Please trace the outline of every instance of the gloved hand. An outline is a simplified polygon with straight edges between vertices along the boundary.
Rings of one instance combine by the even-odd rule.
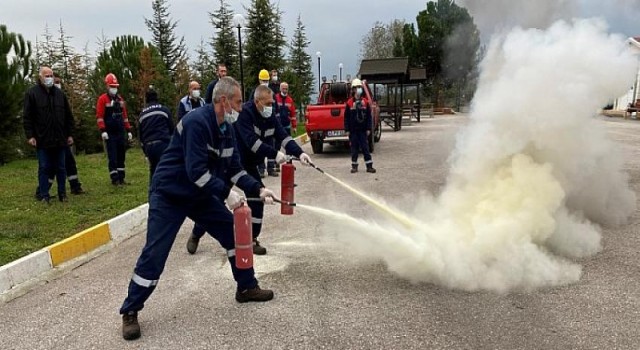
[[[270,190],[266,188],[261,188],[259,197],[263,200],[265,204],[271,205],[275,204],[275,201],[277,198],[274,193]]]
[[[302,164],[310,166],[312,163],[310,156],[309,157],[306,153],[302,153],[299,158]]]
[[[283,152],[279,151],[278,152],[275,159],[277,164],[279,165],[284,163],[287,161],[287,157],[286,156]]]
[[[133,136],[131,132],[128,132],[128,141],[131,141],[133,138]]]
[[[226,200],[227,205],[229,209],[233,210],[241,206],[242,204],[245,200],[244,196],[243,196],[232,190],[233,191],[230,191],[229,195]]]
[[[108,133],[106,132],[102,132],[101,136],[103,140],[108,140],[109,138]]]

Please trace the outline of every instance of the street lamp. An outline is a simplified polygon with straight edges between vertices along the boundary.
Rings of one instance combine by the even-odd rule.
[[[321,52],[319,51],[317,51],[316,54],[318,62],[318,93],[320,93],[321,83],[320,84],[321,69],[320,71],[321,63]]]
[[[244,84],[243,67],[243,58],[242,45],[241,30],[244,25],[245,21],[243,15],[239,14],[235,14],[233,17],[233,24],[237,27],[238,33],[239,56],[240,74],[241,96],[241,97],[244,102],[245,94]]]
[[[343,63],[339,63],[339,75],[340,81],[342,81],[342,77]]]

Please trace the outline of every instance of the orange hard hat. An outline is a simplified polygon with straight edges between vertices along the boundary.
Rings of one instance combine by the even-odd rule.
[[[109,86],[119,86],[119,84],[115,74],[111,73],[108,73],[105,77],[105,84]]]

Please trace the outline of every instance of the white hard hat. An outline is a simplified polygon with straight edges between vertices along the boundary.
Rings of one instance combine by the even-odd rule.
[[[351,87],[355,87],[362,86],[362,83],[360,79],[356,78],[351,81]]]

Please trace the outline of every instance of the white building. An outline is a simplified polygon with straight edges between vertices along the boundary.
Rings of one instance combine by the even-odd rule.
[[[637,99],[640,99],[640,91],[638,90],[640,87],[640,59],[638,73],[636,74],[635,85],[631,86],[627,93],[614,101],[613,110],[625,111],[630,103]],[[630,37],[627,41],[632,48],[636,50],[640,55],[640,35],[635,37]]]

